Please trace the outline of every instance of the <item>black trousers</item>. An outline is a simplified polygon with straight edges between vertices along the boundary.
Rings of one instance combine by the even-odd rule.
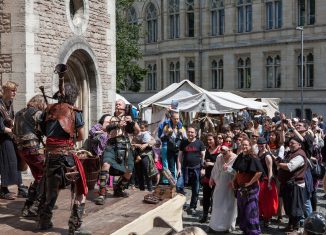
[[[135,163],[137,177],[138,179],[139,189],[141,190],[145,190],[145,181],[147,186],[148,191],[152,191],[152,186],[153,188],[151,176],[150,178],[148,175],[149,165],[149,158],[147,155],[143,155],[142,157],[141,155],[141,159],[139,162]]]
[[[43,205],[41,205],[40,216],[41,220],[50,221],[52,217],[52,212],[59,194],[59,190],[64,188],[70,185],[70,182],[66,180],[65,175],[66,171],[66,167],[72,167],[76,165],[72,156],[47,156],[46,161],[46,165],[44,173],[45,175],[45,200]],[[73,190],[74,185],[72,185]]]
[[[202,185],[203,189],[202,187],[203,193],[203,212],[204,216],[206,214],[207,216],[210,206],[211,208],[212,202],[212,195],[214,191],[214,187],[210,188],[208,184],[204,184]]]

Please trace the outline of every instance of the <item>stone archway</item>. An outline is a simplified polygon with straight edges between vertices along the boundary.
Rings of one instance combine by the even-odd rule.
[[[83,115],[85,122],[85,134],[87,135],[88,131],[93,124],[96,123],[98,115],[97,110],[98,98],[97,94],[96,77],[96,67],[91,57],[85,50],[81,49],[77,49],[71,53],[71,54],[68,58],[66,63],[68,67],[67,73],[65,75],[65,81],[70,82],[76,84],[79,89],[80,94],[75,105],[83,110]]]

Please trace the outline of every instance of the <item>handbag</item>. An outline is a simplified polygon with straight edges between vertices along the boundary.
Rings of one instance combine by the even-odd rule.
[[[325,174],[325,168],[323,166],[322,167],[318,161],[316,163],[312,163],[311,161],[311,173],[313,177],[314,178],[319,179],[323,179],[323,178]]]

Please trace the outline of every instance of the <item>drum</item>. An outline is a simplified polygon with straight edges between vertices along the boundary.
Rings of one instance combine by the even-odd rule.
[[[96,184],[101,167],[100,158],[91,154],[87,151],[78,151],[77,153],[78,157],[82,163],[84,170],[86,178],[87,184],[89,190],[93,190]]]

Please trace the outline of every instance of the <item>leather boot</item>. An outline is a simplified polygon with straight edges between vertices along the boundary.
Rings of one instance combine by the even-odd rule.
[[[34,183],[32,183],[28,189],[28,193],[27,198],[25,202],[24,206],[22,210],[22,216],[25,217],[31,217],[36,216],[38,215],[30,212],[30,208],[33,204],[36,198],[37,194],[37,192],[36,187],[37,189],[37,185],[34,181]]]
[[[51,220],[52,218],[52,214],[41,213],[40,216],[39,220],[38,227],[40,230],[47,230],[53,227],[53,224]]]
[[[206,223],[208,218],[208,213],[205,213],[205,211],[199,221],[201,223]]]
[[[100,182],[99,191],[99,196],[94,200],[96,205],[104,205],[106,196],[106,186],[108,179],[108,172],[106,171],[101,171],[99,177]]]
[[[82,217],[84,212],[85,204],[86,203],[79,204],[81,205],[74,204],[72,210],[71,215],[68,222],[69,230],[69,235],[73,235],[77,234],[82,235],[88,235],[92,234],[90,232],[83,229],[81,229],[82,221]]]
[[[127,192],[123,191],[128,188],[129,184],[129,180],[125,179],[124,177],[120,177],[117,182],[117,183],[114,187],[114,196],[119,197],[129,197],[129,194]]]

